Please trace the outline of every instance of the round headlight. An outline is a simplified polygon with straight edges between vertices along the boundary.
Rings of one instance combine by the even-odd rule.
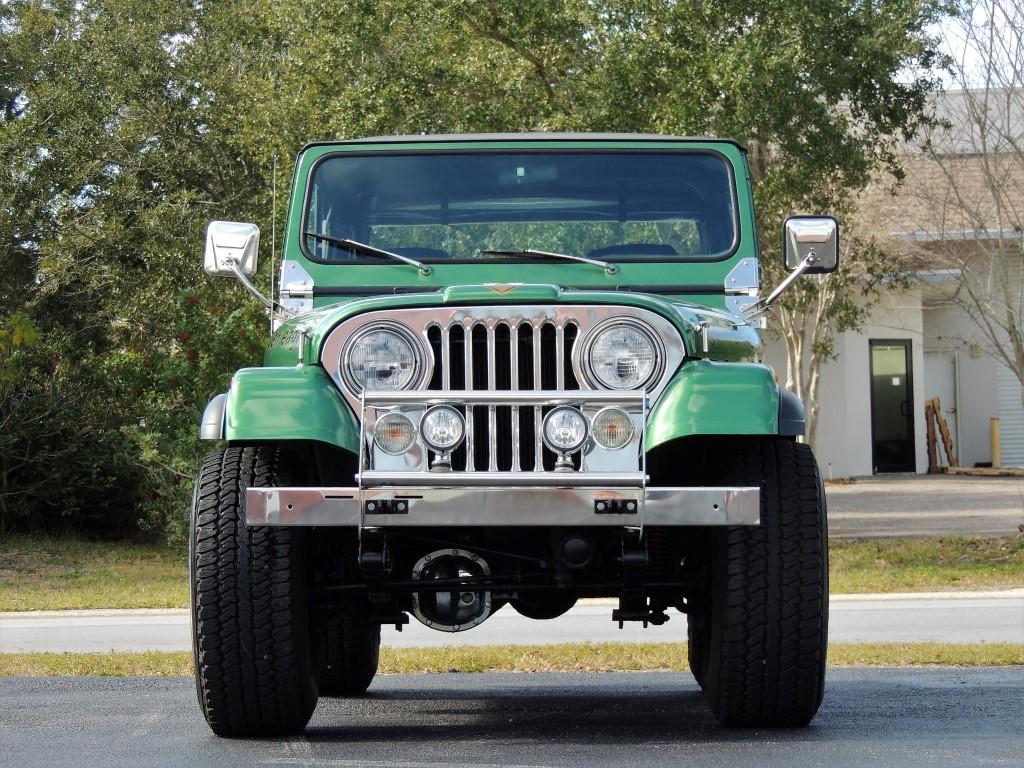
[[[425,442],[434,450],[442,453],[450,451],[457,447],[465,435],[465,421],[461,413],[450,406],[440,405],[428,409],[423,415],[420,425],[420,432]]]
[[[403,453],[411,447],[415,439],[416,433],[416,427],[409,418],[400,413],[388,413],[378,418],[374,427],[374,442],[380,449],[386,453],[394,455]]]
[[[614,450],[622,448],[630,442],[634,435],[634,426],[628,414],[620,408],[610,407],[600,411],[594,416],[591,428],[593,437],[596,443],[605,449]]]
[[[637,389],[648,384],[657,372],[659,364],[658,347],[651,332],[639,325],[629,322],[613,323],[598,331],[588,346],[588,368],[598,383],[610,389],[626,390]]]
[[[396,326],[376,326],[357,333],[348,344],[344,353],[343,366],[349,385],[356,391],[399,390],[408,388],[415,382],[421,366],[419,350],[411,334]]]
[[[543,433],[544,441],[551,450],[560,453],[569,453],[575,451],[581,447],[587,438],[588,430],[587,420],[579,410],[568,406],[559,406],[550,411],[545,418],[543,424]]]

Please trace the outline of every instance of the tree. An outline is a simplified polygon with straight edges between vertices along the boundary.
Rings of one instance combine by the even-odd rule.
[[[920,259],[931,268],[948,270],[957,277],[949,298],[973,322],[975,334],[965,342],[976,343],[1011,370],[1024,385],[1024,5],[1006,0],[986,0],[964,3],[958,16],[947,28],[945,41],[953,61],[952,80],[957,90],[947,93],[939,104],[935,128],[928,134],[923,156],[935,173],[917,193],[929,233],[928,240],[920,244]]]
[[[841,211],[876,168],[897,166],[890,142],[916,134],[930,79],[902,76],[907,69],[929,70],[936,54],[925,31],[943,8],[925,0],[828,0],[812,10],[779,0],[762,3],[656,0],[453,0],[299,0],[199,3],[188,0],[9,0],[0,7],[0,328],[19,312],[38,330],[38,342],[19,350],[19,386],[43,407],[35,426],[21,425],[0,448],[0,466],[20,492],[13,518],[22,524],[92,514],[125,527],[181,525],[194,464],[203,448],[194,438],[201,407],[238,366],[256,363],[265,340],[266,320],[234,282],[206,280],[197,257],[204,225],[212,217],[269,223],[284,214],[284,194],[272,212],[271,189],[289,184],[289,159],[309,140],[425,131],[608,130],[730,135],[749,142],[768,282],[774,279],[779,226],[786,211]],[[807,282],[787,300],[794,317],[815,318],[811,299],[839,318],[822,325],[810,356],[827,354],[830,335],[853,315],[839,313],[849,284],[829,279]],[[260,282],[269,284],[269,238],[264,238]],[[868,247],[857,276],[881,270]],[[46,494],[37,477],[51,477],[63,495]],[[813,404],[815,384],[794,383]],[[4,391],[0,411],[22,401]]]

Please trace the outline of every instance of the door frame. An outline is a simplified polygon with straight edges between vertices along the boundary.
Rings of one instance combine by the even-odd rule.
[[[903,346],[905,351],[907,388],[908,394],[908,406],[907,425],[911,449],[910,470],[896,470],[917,473],[917,463],[915,423],[915,393],[913,373],[913,339],[895,339],[879,338],[869,340],[869,395],[871,454],[871,465],[873,474],[877,473],[877,463],[875,453],[875,398],[873,385],[874,379],[874,366],[873,351],[876,346]]]

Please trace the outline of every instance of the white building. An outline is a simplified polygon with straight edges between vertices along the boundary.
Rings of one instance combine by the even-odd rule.
[[[1017,91],[982,94],[953,91],[937,99],[936,112],[952,127],[935,132],[931,140],[943,151],[936,159],[910,147],[901,159],[907,176],[896,197],[889,195],[885,180],[866,192],[855,227],[870,227],[873,234],[906,254],[917,276],[910,291],[884,296],[860,331],[840,334],[836,341],[837,359],[825,365],[819,387],[820,407],[816,451],[824,476],[838,478],[889,472],[927,472],[925,400],[939,397],[960,467],[991,465],[993,419],[999,419],[1001,466],[1024,466],[1024,405],[1019,379],[996,356],[994,344],[971,317],[987,314],[1006,347],[997,312],[1004,317],[1008,306],[1018,319],[1024,316],[1023,236],[1024,198],[1024,95]],[[997,297],[999,310],[983,310],[986,301],[964,301],[964,274]],[[785,372],[785,342],[773,341],[766,346],[765,361]],[[1016,146],[999,138],[1014,138]]]

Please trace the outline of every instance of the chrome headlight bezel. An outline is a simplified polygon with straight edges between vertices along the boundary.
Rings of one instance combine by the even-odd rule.
[[[632,391],[646,389],[653,383],[660,381],[663,374],[666,358],[666,351],[657,333],[648,324],[636,319],[613,317],[593,327],[581,342],[579,359],[583,376],[592,388],[616,391]],[[614,387],[605,382],[597,375],[593,362],[593,349],[597,340],[605,333],[619,327],[628,327],[642,334],[651,345],[654,356],[654,364],[646,378],[632,387]]]
[[[392,334],[407,344],[412,351],[414,362],[414,367],[412,375],[401,390],[415,389],[421,386],[428,375],[431,367],[429,354],[414,332],[400,323],[385,321],[377,321],[363,326],[353,332],[344,345],[338,364],[340,376],[346,387],[357,396],[364,392],[364,387],[356,378],[351,369],[351,353],[356,344],[370,334],[383,332]]]

